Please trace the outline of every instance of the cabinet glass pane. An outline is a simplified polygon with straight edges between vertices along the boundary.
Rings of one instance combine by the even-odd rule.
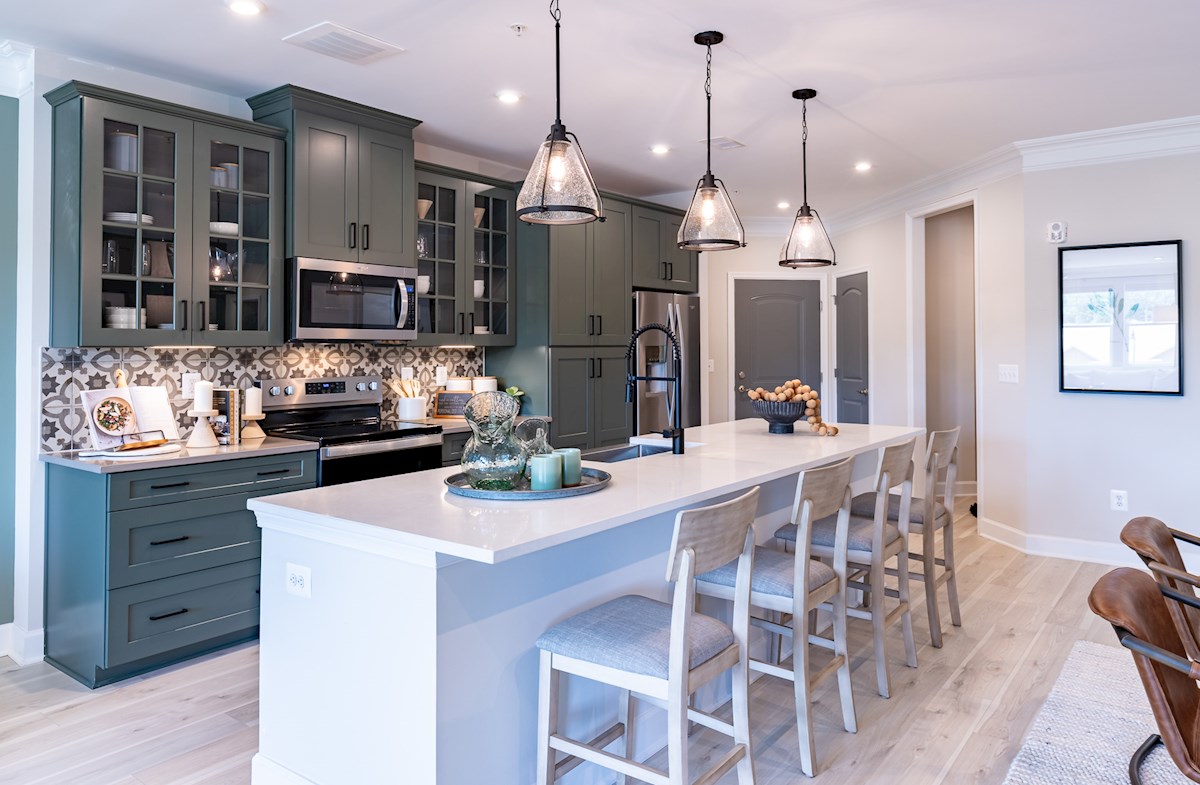
[[[145,315],[145,327],[152,329],[174,329],[175,312],[174,285],[170,283],[156,282],[150,282],[142,284],[142,305]]]
[[[436,313],[435,322],[435,332],[445,334],[453,334],[456,332],[455,319],[455,305],[453,300],[439,300],[434,301]]]
[[[99,256],[99,264],[102,274],[132,276],[136,273],[137,247],[137,230],[133,228],[111,227],[105,227],[102,233],[103,241]]]
[[[237,145],[215,141],[210,144],[210,181],[212,186],[220,188],[238,189],[241,183],[240,168],[240,152]]]
[[[145,277],[157,279],[174,279],[175,273],[175,254],[174,235],[169,232],[152,231],[144,229],[142,235],[141,258],[142,267],[141,274]]]
[[[439,225],[437,228],[437,236],[436,259],[452,260],[457,258],[455,238],[455,231],[453,226],[445,226]]]
[[[130,172],[136,172],[138,168],[139,133],[137,125],[108,120],[104,121],[104,168]]]
[[[238,243],[236,239],[210,239],[208,264],[209,268],[209,281],[216,283],[237,282],[239,273]]]
[[[103,188],[103,220],[130,224],[138,222],[138,203],[137,178],[132,176],[125,176],[112,174],[105,174]]]
[[[270,157],[269,152],[245,148],[242,169],[242,186],[244,190],[264,194],[270,194]]]
[[[210,225],[208,229],[210,233],[222,235],[237,235],[240,229],[239,216],[239,194],[216,190],[210,190],[210,213],[209,217]],[[217,223],[221,226],[212,226]]]
[[[143,180],[142,209],[141,221],[145,225],[151,225],[156,227],[169,229],[175,227],[175,196],[173,183],[154,180]]]
[[[476,195],[474,201],[473,220],[473,224],[476,229],[487,229],[491,228],[491,212],[489,209],[489,201],[487,197],[480,195]]]
[[[474,261],[478,264],[486,264],[489,260],[488,252],[489,248],[488,236],[486,232],[476,230],[474,234]]]
[[[507,281],[508,275],[507,270],[500,268],[491,268],[491,280],[488,295],[492,300],[499,301],[506,301],[509,299]]]
[[[508,232],[508,227],[507,222],[509,206],[509,200],[505,199],[498,199],[492,198],[489,212],[490,218],[490,228],[496,232]]]
[[[491,297],[489,274],[489,268],[481,265],[475,265],[473,276],[473,296],[477,299],[483,299]]]
[[[436,199],[436,187],[426,183],[418,183],[418,219],[426,219],[435,220],[436,213],[429,214],[429,211]],[[422,200],[428,202],[428,205],[420,204]]]
[[[455,190],[439,187],[437,190],[436,211],[436,218],[437,222],[452,224],[456,223],[456,215],[457,207]]]
[[[507,266],[508,261],[507,257],[508,243],[508,237],[504,234],[493,234],[491,238],[492,243],[491,264],[498,266]]]
[[[243,214],[242,233],[243,237],[266,239],[269,235],[269,225],[270,219],[268,198],[249,195],[243,195]]]
[[[418,258],[429,258],[435,255],[435,234],[434,225],[425,222],[421,222],[418,227],[417,246]]]
[[[248,287],[242,287],[241,314],[241,329],[249,331],[263,331],[267,330],[268,294],[267,290]]]
[[[209,285],[209,304],[207,316],[208,324],[203,326],[206,330],[237,330],[238,287],[234,286],[220,285]]]
[[[133,280],[111,279],[102,279],[102,288],[101,295],[103,306],[101,314],[101,327],[112,329],[137,329],[141,318],[137,298],[137,282]]]
[[[245,241],[242,246],[241,269],[241,280],[246,283],[265,285],[269,284],[269,244],[265,242],[257,242]]]
[[[431,293],[441,296],[454,297],[456,293],[456,272],[454,263],[444,262],[440,262],[437,265],[436,279],[432,282],[434,288]]]
[[[147,175],[164,178],[175,178],[175,133],[149,128],[145,128],[143,132],[144,149],[143,153],[142,172]]]
[[[507,312],[507,305],[504,303],[491,303],[491,331],[495,334],[504,335],[508,333]]]

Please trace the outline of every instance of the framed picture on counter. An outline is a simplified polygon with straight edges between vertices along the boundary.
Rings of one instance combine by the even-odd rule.
[[[1181,395],[1183,391],[1181,302],[1182,241],[1161,241],[1059,248],[1060,391]]]

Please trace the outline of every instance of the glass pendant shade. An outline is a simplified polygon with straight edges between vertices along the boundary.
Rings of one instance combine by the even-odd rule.
[[[722,182],[707,173],[698,183],[693,198],[677,235],[678,248],[691,251],[718,251],[745,246],[745,232],[736,211]]]
[[[813,267],[836,265],[836,256],[833,246],[817,212],[805,204],[798,211],[791,230],[781,251],[779,265],[785,267]]]
[[[561,126],[555,124],[546,140],[540,146],[518,197],[516,214],[523,221],[538,224],[574,224],[585,223],[602,218],[602,202],[586,161],[576,139]]]

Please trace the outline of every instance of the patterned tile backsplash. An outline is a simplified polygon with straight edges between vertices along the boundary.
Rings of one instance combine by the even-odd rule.
[[[114,386],[113,371],[123,367],[131,385],[158,385],[167,389],[184,439],[191,432],[192,420],[185,415],[190,401],[181,396],[181,375],[186,372],[198,372],[217,386],[251,387],[255,379],[301,376],[364,376],[399,377],[403,366],[411,366],[427,395],[434,387],[436,367],[446,365],[449,376],[477,376],[483,374],[484,350],[468,348],[434,348],[348,343],[237,348],[42,348],[42,389],[41,450],[56,451],[89,447],[86,417],[80,405],[80,391]],[[394,412],[396,403],[393,393],[384,386],[384,415]]]

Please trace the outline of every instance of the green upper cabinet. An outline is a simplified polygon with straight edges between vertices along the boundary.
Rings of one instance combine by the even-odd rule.
[[[480,182],[456,171],[424,164],[416,169],[416,194],[418,294],[418,345],[510,346],[515,340],[513,305],[515,288],[515,191],[506,184]]]
[[[632,316],[630,269],[632,207],[627,203],[606,197],[604,201],[605,221],[548,228],[550,268],[549,278],[550,344],[561,346],[624,346],[630,338]]]
[[[633,210],[633,287],[638,288],[687,293],[698,292],[698,254],[678,249],[677,238],[683,215],[636,205]]]
[[[293,86],[287,85],[248,99],[255,120],[284,128],[288,134],[288,205],[285,255],[398,266],[413,266],[416,258],[416,233],[414,169],[412,130],[419,121]]]
[[[261,345],[283,342],[283,134],[276,129],[72,81],[46,94],[53,109],[53,211],[51,343],[56,346]]]

